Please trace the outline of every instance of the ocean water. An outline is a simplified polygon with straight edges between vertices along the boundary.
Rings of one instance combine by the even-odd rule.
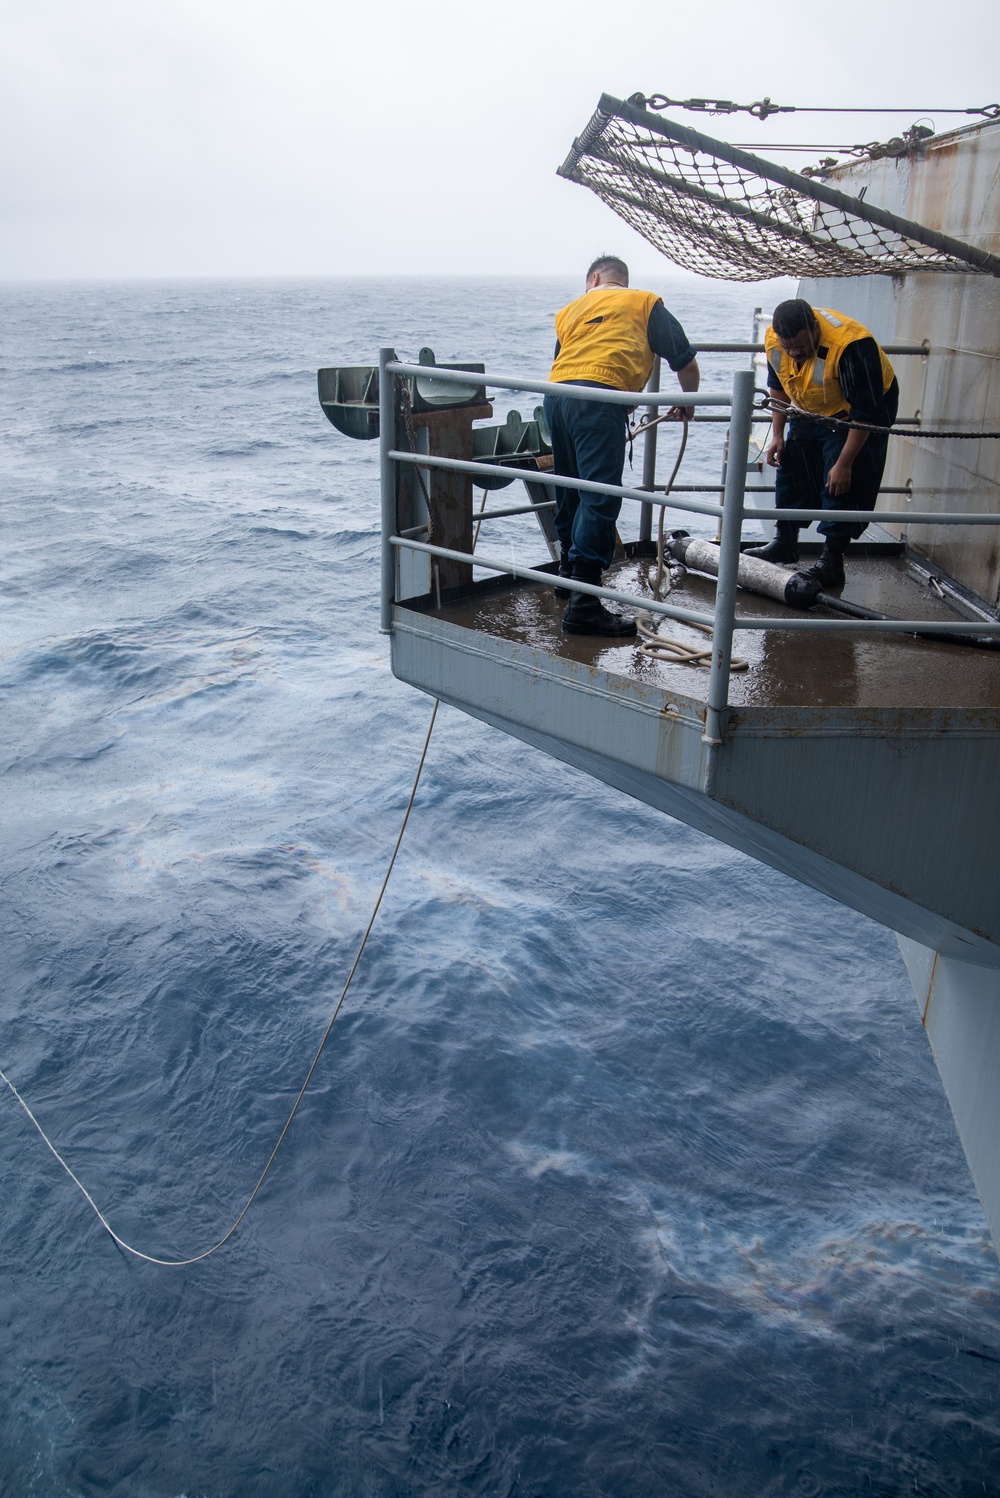
[[[447,708],[441,711],[402,855],[365,957],[313,1084],[264,1190],[233,1242],[192,1269],[156,1268],[120,1253],[7,1092],[0,1092],[0,1493],[51,1498],[304,1498],[308,1495],[1000,1494],[1000,1274],[891,932]],[[431,711],[428,699],[392,678],[378,624],[376,448],[338,437],[314,393],[317,365],[371,360],[379,343],[484,359],[494,369],[545,370],[555,309],[578,289],[570,281],[327,281],[0,287],[2,842],[0,846],[0,1062],[119,1233],[154,1256],[198,1253],[228,1227],[257,1178],[339,992],[390,854]],[[745,337],[755,289],[664,284],[691,335]],[[490,538],[533,561],[545,554],[527,519],[500,524]],[[697,435],[687,472],[717,475],[719,431]]]

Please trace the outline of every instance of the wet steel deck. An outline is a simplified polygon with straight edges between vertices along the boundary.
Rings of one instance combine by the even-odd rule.
[[[749,661],[749,670],[732,674],[729,701],[735,706],[874,708],[1000,708],[1000,653],[896,635],[736,629],[733,654]],[[546,586],[512,581],[506,586],[477,587],[471,596],[427,610],[427,616],[537,649],[692,698],[705,698],[708,670],[650,660],[633,641],[612,645],[598,638],[565,635],[560,626],[564,606]],[[945,622],[970,617],[939,598],[901,555],[848,558],[848,579],[843,598],[895,617]],[[710,613],[714,605],[714,582],[689,572],[670,597],[680,606]],[[607,585],[631,593],[649,593],[650,563],[627,561],[616,565],[604,578]],[[788,609],[777,603],[741,591],[737,613],[788,618]],[[662,620],[661,633],[701,647],[709,637],[693,627],[671,620]]]

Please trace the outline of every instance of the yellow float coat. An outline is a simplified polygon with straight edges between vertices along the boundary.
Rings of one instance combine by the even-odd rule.
[[[820,331],[820,343],[815,355],[797,365],[782,348],[772,326],[767,327],[765,346],[768,361],[794,405],[815,415],[833,416],[850,407],[838,378],[840,359],[850,343],[873,336],[862,324],[842,313],[826,308],[813,308]],[[889,389],[895,377],[893,367],[879,345],[884,394]]]
[[[559,350],[550,374],[552,382],[591,381],[617,389],[639,391],[645,387],[652,369],[655,356],[648,343],[647,328],[651,310],[661,298],[656,293],[626,288],[596,287],[557,312],[555,321]]]

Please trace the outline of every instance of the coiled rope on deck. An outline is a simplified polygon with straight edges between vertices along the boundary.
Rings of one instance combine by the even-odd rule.
[[[688,627],[701,631],[710,638],[704,646],[696,646],[659,633],[658,620],[648,612],[637,615],[636,624],[641,643],[638,647],[640,654],[648,659],[665,663],[707,668],[711,667],[713,630],[710,626],[689,622]],[[652,590],[653,599],[659,601],[670,591],[670,572],[665,561],[665,521],[666,501],[673,488],[685,454],[689,432],[689,418],[683,415],[683,431],[679,450],[668,481],[662,493],[657,534],[657,568]],[[631,433],[634,438],[670,417],[669,412],[650,420]],[[732,658],[729,670],[736,672],[747,670],[750,662],[739,658]]]
[[[113,1229],[87,1189],[61,1155],[20,1093],[1,1068],[0,1077],[20,1105],[50,1151],[81,1193],[107,1232],[120,1249],[144,1262],[163,1267],[187,1267],[209,1258],[233,1237],[262,1188],[306,1093],[355,975],[389,882],[415,799],[427,754],[439,704],[435,700],[422,751],[399,831],[379,892],[344,985],[289,1114],[254,1188],[237,1218],[223,1236],[208,1249],[184,1259],[167,1259],[147,1254],[127,1242]]]

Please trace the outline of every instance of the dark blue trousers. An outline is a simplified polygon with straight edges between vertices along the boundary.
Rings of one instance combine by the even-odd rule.
[[[776,472],[775,504],[777,508],[820,508],[834,512],[838,510],[874,510],[884,470],[888,438],[872,432],[853,462],[851,490],[843,496],[831,496],[826,487],[826,477],[842,450],[848,434],[848,428],[831,428],[817,422],[795,417],[790,423],[780,465]],[[859,538],[867,524],[838,521],[831,515],[831,519],[821,521],[817,529],[831,540],[845,542]],[[894,408],[888,422],[896,418]]]
[[[621,486],[627,439],[627,407],[546,394],[544,401],[545,414],[551,433],[555,474]],[[621,507],[621,498],[565,489],[558,489],[555,525],[562,550],[574,563],[580,561],[597,563],[605,570],[613,560],[617,520]]]

